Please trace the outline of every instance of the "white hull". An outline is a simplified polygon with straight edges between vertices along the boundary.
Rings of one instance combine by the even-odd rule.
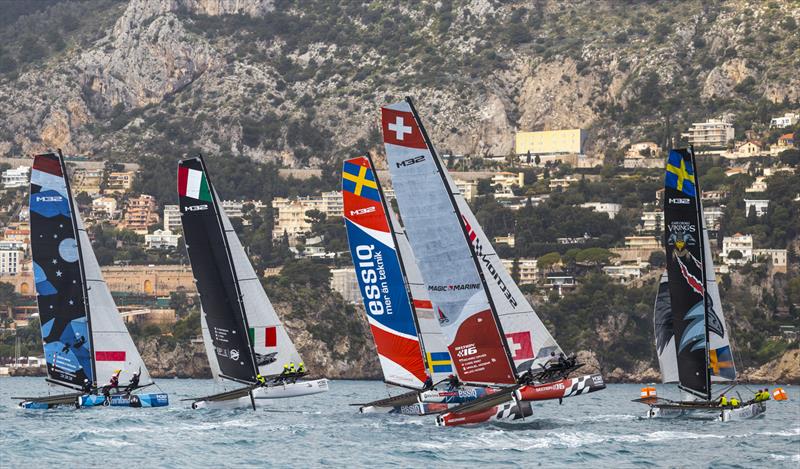
[[[681,409],[671,408],[651,407],[645,417],[649,419],[656,418],[664,418],[671,419],[680,418],[704,420],[713,420],[726,422],[753,418],[766,413],[766,402],[758,402],[749,404],[736,408],[704,409]]]
[[[326,392],[329,390],[328,379],[322,379],[307,381],[300,381],[293,383],[257,388],[253,392],[253,396],[256,407],[266,407],[266,400],[306,396]],[[200,400],[192,403],[192,409],[222,409],[245,408],[252,407],[253,403],[249,395],[239,398],[224,400]]]

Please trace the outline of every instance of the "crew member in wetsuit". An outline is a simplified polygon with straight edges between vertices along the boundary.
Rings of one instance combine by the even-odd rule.
[[[453,390],[457,389],[461,385],[460,381],[456,375],[452,374],[448,377],[448,390]]]
[[[266,384],[266,379],[259,373],[258,375],[257,373],[256,379],[259,385],[261,386],[265,386]]]
[[[429,376],[428,375],[423,385],[423,390],[428,390],[433,388],[433,382],[431,377]]]
[[[123,391],[125,394],[129,394],[138,387],[138,386],[140,379],[140,375],[141,371],[137,372],[139,373],[134,373],[131,378],[129,384],[127,385]]]
[[[122,370],[117,369],[110,379],[109,383],[103,389],[103,394],[107,399],[110,395],[111,388],[115,389],[115,393],[119,393],[119,376]]]
[[[302,362],[300,362],[297,369],[297,373],[300,375],[302,375],[306,373],[306,369],[304,363]]]
[[[92,385],[90,381],[88,379],[84,379],[84,381],[82,387],[82,391],[86,394],[91,394],[92,390]]]

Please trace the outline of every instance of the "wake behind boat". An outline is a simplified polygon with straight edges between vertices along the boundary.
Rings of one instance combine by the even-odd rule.
[[[118,311],[101,271],[71,192],[63,157],[60,152],[42,154],[35,157],[31,173],[30,198],[31,247],[41,329],[49,384],[80,392],[37,397],[18,397],[21,408],[44,409],[66,405],[78,407],[111,406],[140,407],[160,407],[168,405],[168,395],[164,393],[137,393],[142,388],[151,386],[153,382]]]
[[[667,267],[660,281],[654,308],[654,320],[656,344],[663,383],[677,383],[681,393],[681,401],[674,401],[656,397],[655,388],[645,388],[640,399],[635,400],[650,406],[646,418],[674,418],[678,417],[705,418],[726,421],[756,417],[766,412],[766,400],[760,391],[754,399],[744,401],[738,394],[729,396],[736,384],[736,371],[730,341],[730,330],[724,318],[708,237],[704,222],[701,194],[693,148],[670,150],[666,166],[664,204],[665,239]],[[726,387],[715,397],[712,388],[714,382]]]
[[[267,400],[317,394],[328,390],[327,379],[303,380],[307,373],[300,356],[273,308],[226,214],[220,205],[202,156],[181,161],[178,167],[178,188],[182,223],[187,249],[201,302],[201,322],[204,344],[215,381],[222,386],[241,384],[245,386],[212,395],[190,399],[192,408],[218,408],[255,407]]]

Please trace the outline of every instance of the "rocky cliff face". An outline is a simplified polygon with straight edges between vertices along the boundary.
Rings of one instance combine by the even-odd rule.
[[[0,147],[19,154],[59,146],[72,153],[130,159],[141,153],[184,152],[194,148],[216,153],[235,153],[297,166],[319,164],[353,148],[377,144],[377,106],[409,94],[417,98],[430,131],[441,150],[473,154],[505,154],[513,149],[513,131],[576,127],[591,129],[590,149],[601,151],[606,143],[649,137],[653,129],[636,121],[621,126],[615,118],[648,98],[639,82],[653,71],[665,94],[673,84],[687,90],[673,120],[696,118],[683,110],[724,98],[743,103],[763,98],[776,102],[800,99],[796,38],[789,21],[800,22],[800,10],[788,3],[744,1],[713,6],[686,1],[659,5],[580,1],[519,4],[482,0],[387,6],[379,3],[367,8],[309,0],[288,4],[266,0],[131,0],[110,28],[97,38],[0,74]],[[644,120],[654,118],[654,109],[638,111]],[[751,79],[746,90],[736,87]]]
[[[749,382],[758,383],[779,383],[796,384],[800,383],[800,350],[797,349],[788,351],[781,356],[758,368],[746,370],[744,374],[745,379]]]

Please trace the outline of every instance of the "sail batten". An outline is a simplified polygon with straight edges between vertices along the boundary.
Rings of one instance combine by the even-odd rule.
[[[516,370],[480,266],[476,258],[456,200],[452,194],[444,173],[410,100],[383,107],[382,120],[384,144],[395,193],[407,234],[432,302],[437,308],[438,320],[449,342],[448,351],[461,379],[468,382],[486,384],[516,384]]]

